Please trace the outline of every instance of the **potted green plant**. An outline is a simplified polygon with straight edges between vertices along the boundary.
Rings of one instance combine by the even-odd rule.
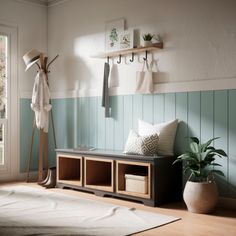
[[[173,164],[180,162],[184,162],[184,174],[190,171],[190,177],[185,186],[183,197],[189,211],[197,213],[208,213],[212,211],[215,207],[217,203],[218,199],[218,193],[216,184],[214,180],[214,174],[224,176],[224,173],[220,170],[214,168],[222,165],[215,162],[215,156],[224,157],[228,157],[224,150],[220,149],[216,149],[215,147],[211,146],[212,141],[219,138],[215,138],[211,139],[205,143],[201,144],[198,138],[194,137],[189,138],[191,141],[189,145],[191,150],[177,157]]]
[[[153,39],[155,35],[150,33],[146,33],[148,34],[143,34],[142,39],[143,37],[144,42],[144,46],[151,46],[152,44],[152,39]]]

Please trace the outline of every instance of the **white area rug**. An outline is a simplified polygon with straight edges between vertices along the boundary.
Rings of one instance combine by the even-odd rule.
[[[56,193],[26,186],[6,186],[0,188],[0,236],[37,235],[84,235],[119,236],[128,235],[173,222],[180,218],[147,212],[125,207],[99,202],[88,200],[74,196],[69,196],[65,194]]]

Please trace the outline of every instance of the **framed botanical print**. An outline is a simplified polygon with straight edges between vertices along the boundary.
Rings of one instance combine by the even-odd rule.
[[[122,19],[119,19],[107,22],[106,25],[105,39],[106,45],[106,51],[113,51],[120,50],[120,36],[124,31],[124,25],[125,21],[122,17]]]
[[[134,44],[134,34],[133,30],[127,30],[120,34],[120,50],[126,49],[130,49],[133,48]]]

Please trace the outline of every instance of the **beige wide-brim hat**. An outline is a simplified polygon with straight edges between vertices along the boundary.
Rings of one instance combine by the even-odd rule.
[[[23,59],[26,65],[26,67],[25,71],[26,71],[39,60],[40,56],[40,52],[35,49],[33,49],[29,51],[23,56]]]

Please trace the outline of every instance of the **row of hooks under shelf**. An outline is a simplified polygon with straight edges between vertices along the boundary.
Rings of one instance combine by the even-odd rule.
[[[129,61],[131,62],[134,62],[134,54],[132,51],[131,58]],[[147,56],[148,52],[146,49],[145,53],[145,57],[143,57],[143,60],[146,61],[147,60]],[[119,60],[118,58],[117,62],[119,65],[121,63],[121,59],[122,55],[119,55]],[[109,63],[110,58],[108,55],[107,59],[107,63]]]

